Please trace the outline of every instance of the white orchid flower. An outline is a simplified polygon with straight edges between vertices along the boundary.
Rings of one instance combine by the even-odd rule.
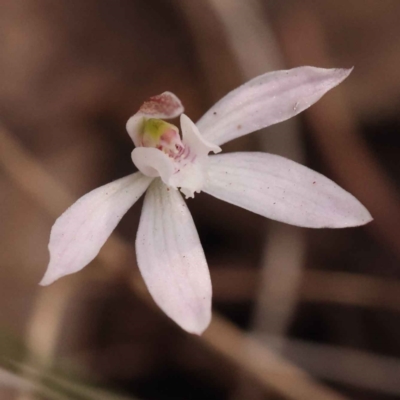
[[[137,262],[144,280],[155,302],[171,319],[188,332],[201,334],[210,323],[212,290],[207,262],[192,217],[178,189],[188,198],[203,191],[218,198],[269,218],[302,227],[321,228],[338,228],[362,225],[372,220],[368,211],[357,199],[324,176],[292,161],[276,155],[257,152],[242,152],[209,156],[210,152],[217,153],[221,151],[219,146],[231,140],[290,118],[309,107],[348,76],[351,70],[302,67],[290,70],[268,73],[258,77],[231,92],[216,104],[195,124],[183,113],[184,109],[179,99],[169,92],[150,98],[127,123],[127,129],[136,147],[132,153],[133,162],[140,171],[93,190],[81,198],[59,217],[52,228],[49,245],[50,262],[41,284],[48,285],[63,276],[79,271],[93,260],[122,217],[147,189],[136,240]],[[177,128],[164,120],[179,117],[183,136]]]

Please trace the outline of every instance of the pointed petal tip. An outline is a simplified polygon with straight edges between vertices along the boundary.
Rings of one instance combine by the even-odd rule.
[[[47,280],[43,278],[39,283],[39,285],[45,287],[45,286],[49,286],[51,283],[52,282],[47,282]]]
[[[359,203],[362,208],[359,214],[351,219],[348,220],[347,224],[337,227],[339,228],[343,227],[344,228],[359,227],[367,224],[373,221],[373,218],[367,209]]]
[[[50,255],[50,260],[45,273],[39,283],[40,286],[48,286],[52,284],[58,280],[63,277],[71,274],[75,272],[69,272],[69,273],[65,271],[61,273],[57,266],[55,262],[54,256]],[[51,251],[50,249],[50,253],[51,255]]]
[[[350,67],[352,68],[337,68],[325,69],[326,73],[327,73],[327,86],[328,90],[324,89],[324,94],[330,90],[334,88],[343,82],[352,72],[354,68],[355,67]],[[325,70],[323,69],[321,68],[320,70]]]
[[[345,203],[343,203],[341,207],[337,209],[337,216],[327,228],[346,228],[359,227],[367,224],[371,222],[373,218],[370,213],[364,205],[355,197],[349,193],[344,191],[347,195],[347,199]]]
[[[361,204],[363,208],[363,213],[360,219],[360,223],[359,226],[364,225],[373,221],[374,219],[368,210],[363,206],[360,202],[360,206]]]
[[[193,334],[198,336],[202,336],[205,331],[206,331],[209,326],[209,322],[205,327],[200,328],[196,330],[192,330],[192,331],[187,330],[188,333]]]
[[[178,322],[180,321],[175,321],[182,329],[191,334],[194,334],[200,336],[206,331],[209,326],[211,322],[211,312],[207,316],[206,318],[202,318],[198,320],[194,319],[192,319],[189,321],[184,321],[182,324]]]
[[[46,273],[45,274],[42,279],[39,283],[40,286],[48,286],[55,282],[58,278],[59,277],[53,277]]]
[[[341,82],[347,78],[352,72],[354,70],[354,66],[350,67],[352,68],[339,68],[335,69],[337,72],[339,80],[339,82]]]
[[[373,218],[367,209],[355,198],[353,198],[354,202],[352,205],[352,209],[350,213],[344,212],[340,215],[339,213],[330,223],[321,225],[320,228],[329,228],[333,229],[350,228],[354,228],[363,226],[373,221]]]
[[[199,331],[194,334],[197,334],[199,336],[200,336],[209,328],[211,321],[211,314],[210,317],[206,324],[205,324],[198,330]]]

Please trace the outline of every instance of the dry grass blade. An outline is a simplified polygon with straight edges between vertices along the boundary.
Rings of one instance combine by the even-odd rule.
[[[320,303],[333,303],[378,309],[385,309],[400,312],[400,283],[396,281],[353,273],[305,270],[299,286],[301,301]],[[240,302],[252,300],[259,281],[259,277],[257,271],[230,266],[232,267],[215,268],[212,272],[214,299],[225,302]]]
[[[400,372],[400,361],[395,358],[386,356],[376,355],[358,350],[351,349],[330,345],[310,343],[298,340],[288,340],[285,344],[285,348],[284,355],[301,367],[318,377],[367,389],[396,396],[400,396],[400,384],[399,380]],[[270,343],[271,338],[267,338],[267,343]]]
[[[44,396],[46,399],[57,400],[71,400],[71,397],[65,395],[36,382],[22,376],[14,372],[8,370],[4,368],[0,367],[0,388],[9,388],[14,389],[17,393],[22,395],[26,394],[31,395],[35,394],[35,396],[40,395]]]
[[[244,334],[232,324],[221,317],[214,314],[212,323],[207,331],[203,334],[203,340],[210,346],[252,374],[259,382],[288,399],[299,400],[321,399],[328,400],[344,400],[348,398],[318,383],[305,371],[297,367],[274,352],[253,337]]]
[[[400,312],[400,282],[357,274],[336,272],[314,271],[307,271],[304,277],[301,287],[302,298],[307,301],[322,302],[328,302],[374,308],[383,308],[394,311]]]
[[[47,386],[59,389],[51,389],[52,391],[57,392],[57,390],[69,393],[68,399],[71,399],[71,395],[76,397],[76,398],[88,400],[138,400],[136,397],[128,396],[112,393],[106,390],[100,389],[86,384],[80,383],[51,372],[44,372],[38,369],[32,367],[26,364],[12,363],[13,364],[22,371],[39,380],[46,382]]]

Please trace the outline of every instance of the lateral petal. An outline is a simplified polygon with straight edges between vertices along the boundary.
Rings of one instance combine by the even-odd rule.
[[[271,219],[302,227],[321,228],[339,228],[363,225],[371,221],[372,217],[367,210],[356,198],[329,179],[311,169],[279,156],[266,153],[249,153],[245,152],[213,156],[209,158],[208,182],[203,191],[223,200]]]
[[[212,293],[210,277],[206,260],[192,217],[184,201],[178,191],[169,189],[158,178],[149,188],[145,198],[136,241],[136,249],[139,268],[150,293],[157,304],[169,317],[185,330],[192,333],[200,334],[208,327],[211,317],[211,299]]]
[[[175,164],[174,160],[169,157],[165,153],[158,149],[154,148],[136,147],[131,154],[132,160],[136,167],[145,175],[151,177],[161,177],[166,184],[168,184],[171,177],[175,172]]]
[[[353,69],[326,69],[306,66],[292,69],[272,72],[259,76],[253,79],[229,93],[212,107],[197,123],[198,128],[205,139],[217,145],[221,145],[236,138],[288,119],[298,114],[309,107],[317,101],[327,92],[343,81]]]
[[[58,218],[52,228],[49,243],[50,261],[40,285],[48,285],[63,276],[74,273],[80,270],[93,260],[120,220],[127,211],[139,198],[151,183],[152,179],[138,172],[115,181],[93,190],[79,199]]]
[[[220,153],[222,149],[218,146],[208,141],[202,136],[197,127],[190,118],[185,115],[186,114],[181,114],[180,120],[181,124],[182,133],[183,141],[184,145],[189,147],[192,153],[197,157],[207,156],[209,152]]]

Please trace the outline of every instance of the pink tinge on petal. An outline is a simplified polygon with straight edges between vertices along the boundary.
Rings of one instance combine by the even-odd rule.
[[[330,90],[339,84],[351,73],[352,69],[325,69],[306,66],[288,70],[276,71],[264,74],[253,79],[229,93],[209,110],[205,114],[196,124],[202,135],[205,139],[219,146],[236,138],[286,120],[305,110],[317,101]]]
[[[182,104],[177,96],[170,92],[164,92],[162,94],[150,97],[149,100],[144,102],[140,108],[139,112],[147,116],[151,117],[166,118],[174,118],[180,115],[184,110]]]
[[[64,276],[79,271],[94,259],[123,216],[145,191],[153,179],[139,173],[135,173],[93,190],[79,199],[58,218],[52,228],[49,242],[50,260],[46,273],[42,280],[40,285],[47,285]]]
[[[312,228],[340,228],[364,225],[372,220],[370,213],[356,198],[329,179],[311,169],[279,156],[266,153],[250,152],[240,152],[213,156],[209,158],[208,181],[203,191],[220,199],[271,219],[297,226]]]
[[[200,335],[209,325],[211,318],[211,302],[212,292],[210,276],[207,263],[195,225],[189,210],[178,191],[169,189],[160,180],[155,180],[154,184],[150,186],[145,198],[136,239],[136,250],[138,266],[149,291],[157,305],[176,323],[186,331]]]

